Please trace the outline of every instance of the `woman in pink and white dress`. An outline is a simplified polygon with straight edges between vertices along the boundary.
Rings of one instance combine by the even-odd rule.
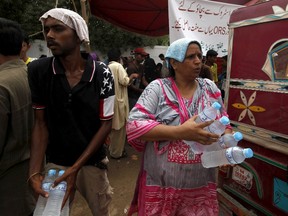
[[[128,142],[138,151],[143,151],[143,160],[140,171],[133,200],[128,215],[138,212],[139,216],[145,215],[170,216],[186,216],[190,215],[213,216],[219,214],[216,187],[216,169],[205,169],[201,164],[200,154],[195,154],[183,140],[190,140],[206,145],[216,142],[219,136],[202,129],[213,122],[195,123],[196,115],[217,100],[222,106],[217,118],[227,114],[223,107],[221,92],[212,80],[199,78],[202,62],[202,51],[199,42],[184,37],[172,43],[165,54],[171,76],[153,81],[146,87],[135,106],[130,112],[127,127]],[[227,126],[226,132],[231,134],[231,127]]]

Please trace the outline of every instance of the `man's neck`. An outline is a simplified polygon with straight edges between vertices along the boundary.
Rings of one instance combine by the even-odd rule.
[[[81,69],[81,71],[85,69],[85,64],[86,62],[82,57],[80,52],[78,55],[71,55],[64,57],[59,57],[62,64],[66,71],[69,71],[70,73],[79,72]]]
[[[210,66],[210,67],[214,65],[214,63],[207,61],[206,60],[206,65]]]
[[[135,65],[139,66],[141,63],[142,62],[140,62],[135,59],[134,61],[133,61]]]
[[[24,56],[20,58],[26,63],[28,61],[29,57],[28,56]]]

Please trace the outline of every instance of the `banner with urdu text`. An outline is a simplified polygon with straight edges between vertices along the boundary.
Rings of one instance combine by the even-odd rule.
[[[208,50],[213,49],[218,52],[218,57],[222,56],[227,55],[228,49],[228,36],[229,32],[228,25],[230,17],[232,11],[242,6],[238,5],[228,4],[209,1],[199,0],[168,0],[169,16],[169,31],[170,43],[176,40],[184,37],[188,37],[192,38],[196,40],[201,44],[204,56]]]

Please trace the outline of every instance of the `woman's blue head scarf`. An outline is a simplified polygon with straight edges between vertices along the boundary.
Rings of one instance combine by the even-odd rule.
[[[180,62],[183,62],[185,58],[186,52],[188,47],[191,42],[194,42],[199,45],[200,49],[201,49],[200,43],[190,38],[182,38],[175,41],[168,47],[165,57],[168,68],[170,68],[170,66],[169,59],[172,58]]]

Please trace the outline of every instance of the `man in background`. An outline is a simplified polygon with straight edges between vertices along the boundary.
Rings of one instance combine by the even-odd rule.
[[[27,67],[24,62],[20,59],[20,52],[22,47],[23,37],[23,32],[19,25],[15,22],[2,18],[0,18],[0,104],[0,215],[11,216],[26,216],[31,215],[35,206],[35,200],[31,191],[30,191],[27,183],[30,154],[31,133],[33,120],[30,91],[27,78]]]
[[[162,63],[161,74],[161,78],[163,78],[169,76],[169,70],[168,70],[164,54],[160,53],[158,57],[161,59]]]
[[[206,54],[206,60],[205,64],[211,68],[211,69],[213,80],[216,84],[218,81],[218,76],[217,72],[218,68],[216,63],[218,54],[216,51],[211,49],[212,50],[208,50]]]
[[[226,83],[227,71],[227,55],[226,55],[222,57],[222,72],[218,77],[218,87],[221,91],[223,101],[224,100],[225,96]]]
[[[24,41],[23,39],[22,47],[20,55],[20,57],[25,63],[27,65],[31,62],[37,59],[38,58],[34,58],[27,56],[27,53],[31,46],[30,41],[28,36],[25,36]]]
[[[126,70],[129,76],[134,73],[138,73],[138,78],[134,79],[130,86],[129,84],[128,90],[129,104],[130,110],[133,108],[144,89],[147,84],[147,82],[145,82],[144,71],[144,65],[142,64],[148,54],[143,48],[135,48],[132,53],[134,56],[134,60],[128,64],[128,66]]]
[[[120,62],[121,54],[120,50],[117,48],[111,48],[107,54],[109,63],[108,67],[109,67],[112,73],[114,78],[115,94],[114,109],[114,113],[112,123],[112,130],[109,136],[110,140],[109,147],[109,152],[112,159],[118,159],[128,156],[125,150],[126,136],[126,123],[128,118],[129,110],[128,94],[127,90],[128,86],[132,83],[132,80],[138,77],[139,74],[133,73],[128,77],[127,73]]]
[[[156,69],[156,64],[153,58],[151,58],[149,54],[145,57],[145,59],[143,64],[144,66],[144,77],[146,82],[146,86],[145,84],[146,87],[149,83],[158,78],[160,78],[160,74]]]

